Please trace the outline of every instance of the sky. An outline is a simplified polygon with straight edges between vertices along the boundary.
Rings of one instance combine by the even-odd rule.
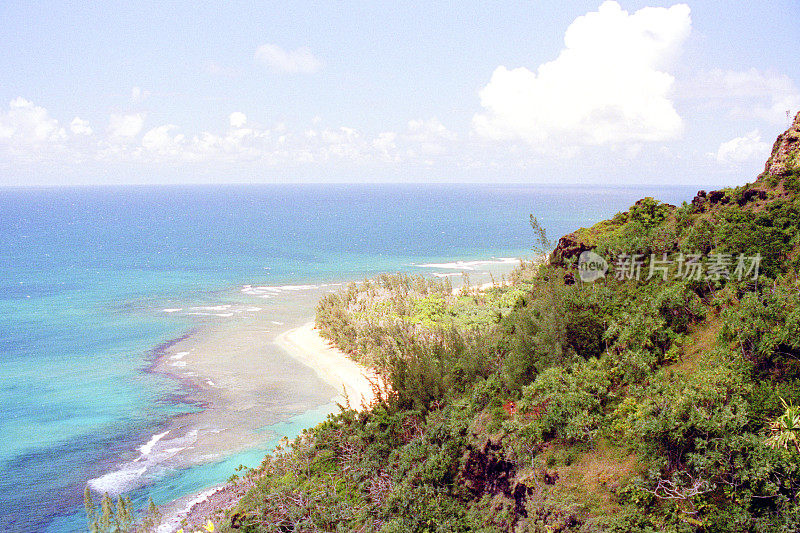
[[[407,2],[149,2],[21,2],[6,0],[0,4],[0,186],[116,184],[330,182],[444,182],[736,186],[752,180],[762,169],[776,136],[788,127],[788,116],[800,111],[800,2],[789,0],[766,2],[700,0],[683,3],[649,1]]]

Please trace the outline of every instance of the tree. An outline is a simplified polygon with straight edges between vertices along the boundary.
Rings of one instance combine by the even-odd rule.
[[[544,256],[552,251],[554,244],[547,239],[545,228],[541,225],[536,217],[532,214],[530,214],[530,224],[535,233],[536,237],[534,242],[533,249],[538,255]]]
[[[115,519],[116,526],[118,531],[123,532],[129,531],[133,525],[133,517],[131,514],[130,509],[131,505],[130,500],[120,495],[117,499],[117,505]]]
[[[161,521],[162,516],[160,511],[151,498],[148,499],[148,510],[146,516],[142,520],[141,524],[137,531],[148,532],[152,532]]]
[[[101,508],[98,523],[100,532],[105,533],[111,531],[111,527],[114,520],[114,514],[112,501],[108,493],[104,493],[101,500]]]
[[[98,513],[92,497],[90,489],[87,484],[84,493],[84,501],[87,518],[87,529],[92,533],[98,533]]]

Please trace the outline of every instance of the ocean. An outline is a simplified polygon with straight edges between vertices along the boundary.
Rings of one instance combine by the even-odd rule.
[[[315,302],[325,293],[384,271],[459,277],[464,270],[473,278],[510,271],[520,258],[534,258],[529,214],[535,214],[553,240],[572,230],[608,218],[645,195],[673,203],[691,199],[696,190],[685,187],[580,187],[525,185],[279,185],[34,188],[0,188],[0,471],[0,531],[83,531],[83,489],[88,484],[95,492],[126,493],[141,510],[149,497],[161,505],[224,482],[239,464],[255,467],[283,435],[294,436],[338,409],[330,400],[337,392],[270,342],[277,334],[313,319]],[[206,388],[220,397],[202,397],[182,357],[192,350],[226,350],[232,338],[248,357],[249,372],[260,380],[243,386],[238,397],[223,396],[226,386],[208,382]],[[226,414],[242,411],[243,401],[254,415],[248,428]],[[213,417],[206,416],[211,405],[229,406]]]

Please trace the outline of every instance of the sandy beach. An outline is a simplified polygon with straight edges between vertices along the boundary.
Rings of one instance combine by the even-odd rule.
[[[369,406],[376,399],[373,384],[379,384],[379,375],[375,371],[357,363],[321,336],[314,326],[314,322],[308,322],[302,326],[288,331],[278,336],[275,342],[293,357],[316,372],[318,376],[336,389],[341,394],[334,400],[342,404],[347,400],[351,408],[361,410]]]

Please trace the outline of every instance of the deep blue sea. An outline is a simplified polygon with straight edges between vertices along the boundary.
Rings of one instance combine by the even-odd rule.
[[[30,189],[0,189],[0,492],[0,531],[74,531],[83,528],[83,488],[125,458],[133,455],[174,416],[202,408],[183,399],[180,382],[147,371],[160,346],[199,328],[210,315],[230,316],[234,313],[164,312],[173,309],[229,309],[247,295],[244,286],[317,287],[391,271],[421,273],[448,272],[422,265],[445,265],[459,261],[503,262],[503,258],[534,258],[529,214],[537,215],[553,241],[565,233],[609,217],[646,195],[674,203],[692,199],[694,188],[618,188],[499,185],[278,185],[274,186],[203,186]],[[240,462],[254,467],[279,434],[293,435],[323,419],[330,410],[323,406],[274,423],[264,445],[214,462],[162,472],[134,490],[133,497],[139,506],[151,495],[159,505],[226,480]],[[283,290],[286,315],[313,317],[313,304]]]

